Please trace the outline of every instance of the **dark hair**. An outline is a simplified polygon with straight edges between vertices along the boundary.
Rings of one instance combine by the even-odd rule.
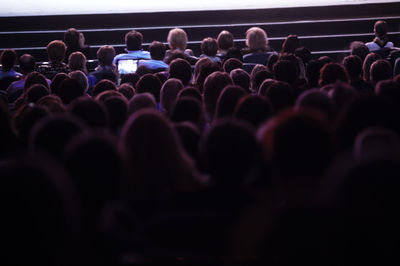
[[[235,58],[241,61],[242,63],[243,61],[243,55],[240,50],[240,49],[236,47],[232,47],[228,49],[225,57],[225,60],[228,60],[230,58]]]
[[[99,62],[99,65],[104,66],[111,66],[116,53],[114,47],[109,45],[104,45],[98,49],[96,54]]]
[[[53,40],[55,41],[51,41],[47,46],[47,52],[49,61],[53,64],[57,64],[61,63],[64,60],[66,51],[66,46],[64,42],[59,40]]]
[[[240,68],[236,68],[238,69],[235,69],[230,72],[230,76],[233,82],[233,84],[240,86],[248,92],[250,92],[250,75],[244,70]]]
[[[128,101],[122,96],[111,96],[113,97],[106,98],[103,103],[108,113],[109,121],[109,126],[112,132],[118,133],[120,129],[121,129],[125,122],[128,116]]]
[[[201,44],[201,49],[204,54],[212,57],[216,55],[218,50],[218,46],[217,42],[214,38],[208,37],[206,38],[204,38]]]
[[[145,92],[145,93],[136,94],[129,100],[128,105],[128,114],[132,114],[142,109],[148,109],[146,108],[152,109],[156,109],[157,105],[154,96],[150,93]]]
[[[298,96],[296,103],[296,107],[297,109],[304,108],[311,108],[315,110],[319,111],[324,114],[329,121],[332,121],[334,117],[335,113],[335,106],[333,101],[328,95],[325,91],[322,91],[318,89],[312,89],[305,91]]]
[[[246,95],[241,98],[237,104],[234,111],[234,116],[239,119],[246,121],[253,125],[256,129],[264,122],[268,120],[273,114],[271,105],[270,101],[266,98],[261,96],[253,95]]]
[[[183,59],[175,59],[170,63],[169,68],[169,78],[176,78],[181,80],[184,86],[188,85],[192,77],[191,66],[189,62]]]
[[[108,124],[108,117],[105,108],[102,103],[95,101],[89,97],[83,96],[85,97],[80,97],[71,102],[69,106],[69,112],[79,118],[83,121],[91,128],[106,128]]]
[[[192,97],[182,97],[177,99],[171,109],[170,118],[172,122],[182,122],[187,121],[191,122],[196,125],[199,130],[202,130],[204,125],[204,115],[202,106],[201,102],[196,99]]]
[[[152,74],[146,74],[141,77],[137,83],[136,87],[136,91],[137,93],[141,93],[148,92],[152,94],[156,100],[156,102],[160,102],[160,93],[162,85],[160,80]]]
[[[237,104],[241,98],[247,94],[245,90],[242,87],[234,85],[229,85],[224,88],[219,96],[217,101],[216,114],[216,119],[219,119],[223,117],[229,117],[233,116],[234,110]]]
[[[296,49],[300,47],[300,41],[297,36],[298,35],[288,35],[282,45],[281,53],[289,53],[294,54],[296,50]]]
[[[166,81],[163,85],[161,89],[160,97],[160,101],[162,110],[163,111],[167,114],[169,114],[173,104],[177,98],[178,93],[182,90],[184,86],[183,85],[181,81],[179,79],[171,78]]]
[[[266,90],[266,95],[269,100],[270,100],[273,107],[274,112],[277,113],[285,109],[293,106],[294,104],[295,98],[295,94],[293,88],[287,83],[282,81],[278,81],[274,83]]]
[[[19,61],[20,69],[23,74],[27,74],[34,71],[36,66],[35,58],[32,55],[28,54],[23,54],[19,59]]]
[[[49,88],[41,84],[35,84],[30,87],[29,87],[25,93],[25,99],[27,103],[35,103],[43,97],[50,94],[49,93]]]
[[[217,38],[217,40],[218,46],[220,50],[226,50],[234,46],[234,38],[233,34],[228,31],[224,30],[220,32]]]
[[[369,53],[370,52],[368,47],[362,42],[356,41],[355,41],[350,44],[351,55],[355,55],[360,57],[363,62],[364,60]]]
[[[71,78],[65,78],[61,83],[59,88],[58,95],[61,99],[64,104],[66,105],[73,101],[74,99],[84,95],[85,93],[85,88],[83,88],[81,84],[76,80]]]
[[[163,60],[165,56],[166,51],[166,47],[162,42],[154,41],[150,44],[149,48],[150,54],[152,59],[157,60]]]
[[[370,76],[372,84],[375,85],[380,81],[382,80],[391,79],[393,71],[390,62],[386,60],[381,59],[376,61],[371,65],[370,74]]]
[[[103,80],[102,80],[96,84],[92,91],[92,96],[95,97],[101,93],[105,91],[111,90],[112,91],[116,91],[117,89],[115,83],[109,80],[105,79]]]
[[[24,90],[25,93],[29,87],[35,84],[41,84],[48,88],[49,88],[49,86],[45,76],[38,72],[35,72],[35,71],[28,74],[25,79]]]
[[[232,70],[240,68],[241,70],[243,67],[243,62],[236,58],[230,58],[226,60],[225,60],[223,64],[223,68],[225,72],[230,73],[231,73]]]
[[[203,99],[201,94],[198,89],[197,89],[193,87],[186,87],[179,92],[177,96],[177,99],[184,97],[192,97],[196,99],[200,102],[203,102]]]
[[[217,101],[220,94],[225,87],[225,86],[233,84],[232,83],[232,81],[230,77],[227,73],[217,71],[209,75],[206,79],[204,83],[204,95],[203,93],[205,107],[211,119],[213,118],[216,110]]]
[[[290,84],[294,84],[296,81],[298,77],[298,73],[296,67],[294,63],[288,60],[279,60],[278,62],[274,64],[273,68],[273,72],[276,80],[279,81],[284,81]]]
[[[135,88],[137,83],[140,78],[140,76],[136,73],[129,73],[121,76],[121,80],[120,84],[129,83]]]
[[[314,60],[310,60],[306,68],[306,76],[308,80],[308,87],[311,88],[317,87],[319,86],[318,84],[320,76],[320,71],[323,66],[322,62],[320,60],[316,60],[312,59]]]
[[[79,47],[79,35],[80,35],[79,31],[75,28],[70,28],[65,31],[64,34],[64,40],[65,44],[69,47]]]
[[[12,49],[6,49],[1,53],[0,57],[0,61],[2,65],[2,70],[5,71],[10,71],[13,67],[15,64],[17,60],[17,53]]]
[[[380,20],[376,22],[374,26],[374,31],[377,37],[384,39],[386,37],[387,33],[387,25],[386,21]]]
[[[125,34],[125,43],[128,51],[133,51],[142,49],[143,36],[140,32],[133,30]]]
[[[349,80],[347,73],[343,66],[337,63],[328,63],[323,66],[320,71],[320,75],[319,86],[322,87],[325,85],[337,82],[337,81],[348,82]]]
[[[259,91],[259,88],[264,81],[268,79],[272,79],[273,77],[273,75],[269,72],[266,70],[262,70],[257,72],[253,75],[253,79],[251,80],[251,84],[252,90],[257,91],[255,92]]]
[[[121,93],[128,101],[135,95],[135,91],[133,86],[129,83],[123,83],[118,87],[117,91]]]
[[[350,56],[346,56],[343,60],[343,65],[345,68],[351,79],[357,79],[361,78],[362,70],[362,62],[359,56],[353,55],[348,55]]]
[[[68,74],[62,72],[58,72],[53,78],[50,84],[51,93],[54,94],[58,95],[59,94],[59,90],[61,82],[66,79],[69,78]]]

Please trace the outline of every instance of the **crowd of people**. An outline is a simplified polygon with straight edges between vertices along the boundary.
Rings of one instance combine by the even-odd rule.
[[[201,44],[201,56],[187,48],[188,38],[184,29],[171,29],[167,38],[168,45],[154,40],[147,51],[142,48],[143,35],[134,29],[125,35],[126,53],[117,54],[112,46],[104,45],[97,50],[98,67],[87,70],[87,60],[91,55],[83,34],[72,27],[65,32],[64,41],[54,40],[47,45],[48,63],[37,65],[33,56],[26,54],[19,56],[12,48],[1,51],[0,90],[0,220],[1,264],[83,265],[194,264],[292,265],[297,264],[334,265],[397,264],[400,232],[397,211],[400,201],[400,62],[397,49],[388,38],[386,21],[377,21],[374,28],[375,40],[365,44],[357,41],[350,44],[351,52],[341,63],[326,56],[314,59],[296,35],[288,35],[280,51],[271,51],[265,30],[259,27],[249,28],[246,33],[246,49],[235,48],[235,38],[229,31],[223,30],[217,38],[205,37]],[[135,67],[129,71],[122,70],[122,62],[130,61]]]

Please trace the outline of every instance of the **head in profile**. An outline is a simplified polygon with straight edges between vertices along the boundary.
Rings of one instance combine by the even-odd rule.
[[[268,42],[267,35],[265,31],[259,27],[252,27],[246,31],[246,44],[248,48],[249,48],[251,52],[264,52],[268,50]]]

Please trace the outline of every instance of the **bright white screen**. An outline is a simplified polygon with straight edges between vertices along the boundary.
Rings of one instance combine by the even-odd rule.
[[[198,1],[182,0],[154,0],[146,1],[112,0],[97,0],[93,1],[87,0],[69,0],[65,1],[43,0],[0,0],[0,16],[29,16],[52,15],[89,14],[133,13],[152,12],[175,11],[190,11],[213,10],[253,9],[264,8],[296,7],[307,6],[321,6],[334,5],[357,4],[376,3],[399,2],[394,0],[243,0],[239,1],[229,0],[202,0]]]

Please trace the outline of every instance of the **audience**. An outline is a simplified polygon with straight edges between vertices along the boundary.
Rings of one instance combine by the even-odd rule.
[[[385,21],[375,23],[375,40],[371,43],[352,42],[350,54],[340,62],[326,56],[317,58],[301,45],[297,35],[288,35],[279,54],[271,51],[265,30],[252,26],[246,33],[246,49],[235,48],[233,34],[224,30],[216,38],[206,37],[198,47],[203,51],[198,59],[187,47],[188,39],[185,31],[178,28],[170,30],[167,41],[170,51],[161,41],[152,41],[148,52],[142,49],[143,35],[135,30],[125,34],[126,53],[115,56],[115,48],[106,44],[97,50],[98,67],[88,75],[87,62],[89,47],[85,45],[83,35],[73,28],[66,30],[63,41],[51,41],[47,47],[49,62],[36,68],[33,55],[21,55],[14,71],[17,56],[15,51],[6,48],[1,55],[1,75],[22,77],[0,92],[0,205],[3,214],[0,224],[2,249],[0,265],[42,264],[63,265],[176,265],[180,264],[235,265],[270,265],[317,264],[348,265],[367,264],[369,256],[378,265],[397,257],[399,229],[395,210],[400,202],[396,193],[400,188],[398,177],[400,146],[400,93],[399,76],[393,78],[394,66],[382,54],[382,49],[390,48]],[[115,63],[124,58],[139,59],[137,72],[119,76]],[[67,53],[68,65],[63,62]]]

